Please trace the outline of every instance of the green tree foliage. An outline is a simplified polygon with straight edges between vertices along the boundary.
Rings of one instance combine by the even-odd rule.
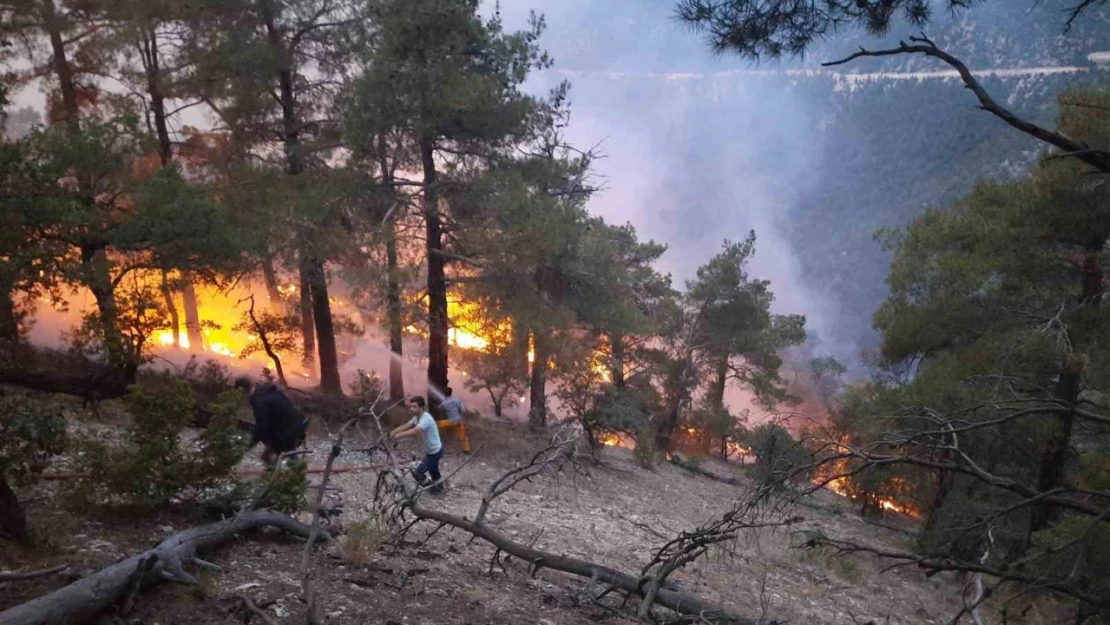
[[[531,138],[538,103],[519,88],[532,68],[544,67],[548,62],[535,43],[544,25],[538,19],[527,32],[505,33],[498,17],[485,21],[478,15],[478,3],[472,0],[383,0],[371,3],[370,12],[379,29],[372,55],[368,56],[354,94],[356,118],[349,125],[357,146],[375,146],[374,136],[383,137],[406,154],[412,154],[422,174],[421,216],[425,227],[424,237],[427,272],[428,382],[439,389],[447,385],[448,357],[448,263],[461,254],[451,244],[460,228],[452,223],[466,219],[460,198],[451,196],[455,178],[472,179],[493,159]]]
[[[4,394],[0,399],[0,452],[0,533],[20,540],[27,539],[28,530],[24,512],[11,487],[28,485],[43,472],[51,458],[63,452],[67,443],[66,420],[57,406],[25,396]]]
[[[666,301],[659,309],[660,328],[658,346],[647,349],[655,368],[666,407],[666,414],[656,429],[656,446],[661,449],[671,449],[672,435],[679,426],[683,415],[690,407],[705,372],[709,372],[712,381],[706,393],[708,406],[717,411],[723,410],[726,385],[733,383],[753,393],[758,401],[769,407],[789,398],[779,372],[782,362],[777,353],[781,348],[802,342],[805,337],[803,315],[773,315],[769,310],[773,298],[769,281],[750,279],[745,267],[755,248],[755,231],[742,243],[725,242],[723,251],[701,267],[683,295]]]
[[[733,52],[748,60],[802,55],[816,43],[844,31],[861,28],[873,35],[885,34],[893,23],[903,22],[918,30],[933,22],[942,8],[951,12],[967,11],[981,4],[991,4],[980,0],[944,0],[940,2],[925,0],[772,0],[768,2],[759,0],[681,0],[677,5],[676,13],[679,18],[707,36],[717,52]],[[1083,13],[1105,3],[1105,0],[1057,0],[1044,3],[1066,15],[1068,28]],[[1013,9],[1005,2],[996,2],[1002,11]]]
[[[1110,186],[1079,163],[1050,158],[1041,161],[1029,176],[1010,182],[984,182],[955,207],[930,211],[906,229],[884,235],[895,254],[888,282],[891,294],[873,318],[882,335],[886,374],[874,383],[853,389],[842,398],[830,424],[841,438],[824,449],[834,452],[836,471],[847,475],[851,490],[865,500],[893,498],[910,503],[927,516],[919,547],[925,553],[959,562],[982,562],[1007,583],[1043,584],[1075,599],[1086,616],[1106,612],[1102,551],[1087,542],[1102,534],[1107,494],[1098,474],[1110,449],[1103,391],[1107,383],[1108,341],[1102,260],[1110,233]],[[1064,93],[1060,128],[1094,145],[1106,145],[1110,119],[1105,92],[1075,91]],[[1063,571],[1063,554],[1070,554],[1074,574]]]
[[[759,482],[768,486],[785,487],[798,475],[798,470],[810,462],[810,457],[805,447],[783,426],[777,423],[764,423],[753,428],[746,441],[755,457],[754,475]]]

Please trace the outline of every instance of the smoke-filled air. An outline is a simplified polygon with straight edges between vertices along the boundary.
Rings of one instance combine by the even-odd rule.
[[[1110,317],[1102,303],[1110,282],[1110,1],[1086,0],[0,0],[0,613],[0,625],[350,625],[375,624],[1110,625]]]

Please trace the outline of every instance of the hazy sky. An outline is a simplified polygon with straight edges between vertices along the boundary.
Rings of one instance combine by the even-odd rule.
[[[817,151],[805,129],[812,127],[812,112],[789,96],[781,86],[770,88],[767,79],[750,72],[753,68],[735,58],[714,56],[703,40],[673,19],[673,0],[501,0],[501,13],[509,30],[525,26],[529,10],[544,14],[548,28],[540,42],[554,58],[554,68],[535,77],[530,85],[540,91],[564,79],[571,80],[572,118],[568,136],[579,147],[599,144],[604,157],[595,168],[606,179],[606,189],[592,200],[591,210],[613,222],[632,221],[643,238],[653,238],[669,245],[660,268],[673,273],[679,285],[720,248],[724,239],[742,240],[752,228],[757,232],[757,253],[751,267],[755,275],[772,280],[777,311],[807,313],[810,328],[819,332],[838,317],[832,302],[820,300],[801,280],[793,254],[780,233],[790,225],[783,218],[792,198],[811,180]],[[854,346],[839,346],[839,355],[854,357]],[[720,72],[744,70],[724,77]]]

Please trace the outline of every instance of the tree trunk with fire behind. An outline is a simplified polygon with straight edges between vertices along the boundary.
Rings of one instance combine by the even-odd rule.
[[[200,319],[198,302],[193,282],[193,273],[185,270],[182,274],[182,285],[181,289],[185,319],[185,325],[190,349],[198,352],[205,349],[205,342]]]
[[[447,288],[442,238],[442,225],[439,203],[439,190],[437,186],[437,174],[434,158],[434,141],[428,137],[420,140],[420,151],[423,170],[424,194],[423,208],[426,227],[426,251],[429,337],[428,342],[428,385],[437,392],[430,393],[429,399],[433,410],[439,405],[439,395],[448,385],[448,330],[449,326]]]
[[[532,339],[534,356],[531,370],[529,394],[530,405],[529,412],[529,426],[534,429],[542,429],[547,425],[546,386],[548,363],[550,358],[549,345],[549,339],[543,330],[533,330]]]
[[[161,272],[161,279],[160,286],[163,297],[169,315],[172,328],[172,344],[174,348],[181,348],[180,335],[180,321],[178,312],[169,283],[167,272],[164,268]]]
[[[616,389],[624,391],[626,385],[625,376],[625,338],[623,334],[615,332],[610,335],[609,339],[611,351],[611,360],[610,373],[612,383]]]
[[[303,353],[302,362],[306,367],[310,367],[315,361],[316,343],[314,315],[309,274],[309,270],[304,262],[300,262],[298,275],[299,279],[299,286],[298,290]]]
[[[399,273],[395,221],[390,217],[385,225],[386,231],[387,279],[387,317],[391,357],[389,363],[389,392],[391,404],[403,401],[405,396],[402,362],[403,348],[403,329],[401,291]]]
[[[316,335],[318,340],[320,377],[321,388],[324,393],[332,395],[342,395],[342,391],[334,327],[330,304],[324,261],[312,259],[309,263],[309,281],[314,317]]]
[[[284,302],[277,280],[277,275],[272,257],[267,250],[261,262],[261,267],[269,301],[269,307],[274,314],[284,316],[286,313]]]

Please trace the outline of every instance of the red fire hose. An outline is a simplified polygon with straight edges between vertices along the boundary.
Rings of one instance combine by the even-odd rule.
[[[367,471],[378,470],[389,467],[385,464],[376,464],[374,465],[365,465],[342,467],[333,467],[331,471],[333,474],[361,472]],[[52,474],[43,474],[38,478],[47,481],[62,481],[80,479],[89,479],[93,475],[78,473],[54,473]],[[267,472],[262,469],[243,469],[232,472],[237,476],[259,476],[263,475]],[[305,471],[308,474],[321,474],[325,472],[325,468],[311,468]]]

